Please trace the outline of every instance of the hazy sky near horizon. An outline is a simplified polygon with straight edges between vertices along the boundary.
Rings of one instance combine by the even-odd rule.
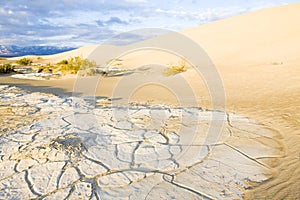
[[[101,0],[97,1],[77,0],[45,0],[41,1],[35,0],[0,0],[0,45],[18,45],[22,46],[33,45],[68,46],[74,47],[91,44],[97,44],[101,43],[115,35],[128,31],[144,28],[161,28],[171,30],[179,30],[195,26],[244,13],[260,9],[297,2],[293,0],[266,0],[262,1],[240,0],[229,0],[225,1],[215,0],[208,1],[190,0]]]

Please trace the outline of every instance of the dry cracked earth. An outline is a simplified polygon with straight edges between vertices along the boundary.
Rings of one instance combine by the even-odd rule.
[[[279,159],[283,153],[280,142],[275,139],[277,132],[244,117],[234,114],[215,111],[205,111],[200,108],[169,108],[161,106],[131,105],[127,107],[112,106],[101,104],[93,104],[83,99],[72,97],[64,98],[49,94],[33,93],[14,87],[4,85],[0,87],[0,190],[0,199],[236,199],[241,199],[244,191],[254,183],[269,180],[274,172],[268,159]]]

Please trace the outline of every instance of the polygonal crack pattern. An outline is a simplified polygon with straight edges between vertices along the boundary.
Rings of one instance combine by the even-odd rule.
[[[263,182],[272,176],[273,170],[269,164],[283,156],[283,150],[280,142],[274,139],[279,133],[244,117],[229,113],[224,113],[216,111],[204,111],[199,108],[168,108],[163,106],[97,107],[92,106],[82,99],[72,97],[62,98],[50,94],[30,93],[16,87],[6,86],[0,86],[1,131],[0,136],[0,196],[6,199],[161,199],[227,199],[242,198],[243,190],[248,188],[250,182]],[[219,132],[209,131],[212,124],[212,117],[217,115],[222,126]],[[216,138],[213,141],[206,139],[210,137]]]

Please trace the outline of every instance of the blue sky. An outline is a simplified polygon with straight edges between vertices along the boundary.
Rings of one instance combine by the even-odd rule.
[[[172,30],[179,30],[203,24],[209,22],[260,9],[296,2],[292,0],[268,0],[262,1],[240,0],[229,0],[225,1],[217,0],[204,1],[196,0],[99,0],[92,1],[82,0],[12,0],[0,0],[0,45],[21,45],[19,46],[34,45],[69,46],[76,47],[91,44],[99,44],[117,34],[137,29],[146,28],[160,28]]]

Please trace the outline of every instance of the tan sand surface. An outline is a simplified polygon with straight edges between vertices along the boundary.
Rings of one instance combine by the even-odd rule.
[[[254,119],[273,128],[282,134],[282,139],[285,145],[286,155],[279,163],[277,167],[278,173],[273,179],[246,193],[246,198],[253,199],[295,199],[300,198],[300,160],[299,156],[300,148],[300,117],[299,113],[300,105],[300,28],[299,14],[300,3],[296,3],[291,5],[259,11],[206,25],[184,31],[183,32],[194,39],[201,44],[212,58],[218,68],[223,80],[227,99],[226,109],[229,111],[239,113]]]
[[[226,95],[226,111],[243,115],[273,129],[278,134],[275,139],[283,143],[282,149],[285,153],[284,158],[269,158],[264,161],[275,168],[273,178],[258,185],[252,183],[255,187],[245,192],[245,199],[296,199],[300,197],[300,160],[299,156],[300,150],[300,116],[299,112],[300,106],[300,20],[300,3],[258,11],[204,25],[179,32],[195,41],[205,50],[216,66],[223,82]],[[180,61],[178,57],[155,51],[141,51],[123,56],[120,67],[134,69],[150,64],[166,65]],[[74,89],[75,79],[65,79],[50,81],[17,80],[9,77],[1,77],[0,82],[7,84],[25,85],[29,89],[36,91],[52,91],[57,94],[70,94]],[[152,89],[150,84],[141,89],[137,89],[132,95],[132,100],[147,103],[159,103],[174,104],[179,103],[171,92],[156,85]],[[212,108],[209,92],[205,86],[205,81],[198,76],[190,65],[187,71],[181,74],[195,91],[199,105],[204,108]],[[84,79],[92,81],[100,79],[99,85],[94,92],[98,96],[112,97],[114,90],[120,81],[138,77],[135,72],[133,75],[114,77],[89,77]],[[62,54],[45,57],[48,61],[56,62],[62,59],[76,55],[88,56],[96,47],[92,46],[83,48]],[[179,76],[167,77],[178,88],[184,87],[177,80]],[[153,75],[161,74],[160,69],[154,70]],[[189,104],[194,102],[183,98],[183,101]],[[145,70],[145,76],[150,70]],[[130,80],[126,84],[131,85]],[[80,88],[75,89],[81,92]]]

